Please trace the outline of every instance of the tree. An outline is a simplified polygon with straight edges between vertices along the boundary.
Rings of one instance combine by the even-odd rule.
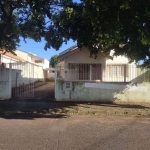
[[[89,48],[91,56],[96,58],[98,52],[100,51],[107,55],[111,49],[115,49],[115,55],[124,55],[128,56],[131,61],[137,61],[144,60],[144,65],[150,67],[150,1],[146,0],[114,0],[112,3],[112,0],[82,0],[80,4],[74,3],[71,7],[65,6],[58,13],[53,15],[52,19],[54,24],[51,27],[55,33],[59,33],[58,36],[60,41],[67,41],[70,39],[76,40],[79,47],[85,47]]]
[[[45,46],[45,50],[52,47],[57,50],[60,48],[63,42],[67,42],[70,38],[77,42],[78,46],[81,47],[86,46],[90,51],[91,56],[96,58],[98,51],[102,52],[107,56],[110,50],[111,49],[115,49],[115,55],[125,55],[130,58],[131,61],[137,61],[143,60],[145,66],[150,67],[150,0],[112,0],[90,0],[83,0],[79,3],[75,3],[70,0],[5,0],[1,0],[0,3],[0,48],[4,48],[8,51],[13,51],[19,43],[19,38],[21,35],[24,39],[31,38],[38,42],[40,41],[43,36],[46,42]]]
[[[50,65],[53,67],[51,68],[55,68],[55,66],[59,63],[58,56],[59,55],[55,55],[53,56],[52,56],[50,60]]]
[[[46,37],[44,36],[47,30],[49,29],[46,28],[52,24],[51,18],[52,14],[56,13],[58,8],[57,7],[59,0],[1,0],[0,3],[0,33],[1,31],[0,38],[0,49],[4,49],[7,51],[13,52],[19,44],[20,40],[21,39],[18,38],[23,37],[25,41],[26,38],[31,38],[35,40],[36,42],[40,42],[42,37]],[[61,46],[60,42],[53,44],[54,41],[51,41],[51,46],[56,49]],[[53,36],[53,33],[50,34],[51,31],[49,30],[49,36]],[[63,1],[67,1],[65,0],[61,0],[63,5]],[[55,41],[57,42],[57,38]],[[50,37],[49,40],[50,42]]]

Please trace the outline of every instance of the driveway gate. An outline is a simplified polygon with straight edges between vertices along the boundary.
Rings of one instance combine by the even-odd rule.
[[[34,83],[36,80],[34,73],[34,70],[36,66],[34,64],[27,62],[21,62],[17,63],[12,63],[8,65],[10,65],[9,67],[11,71],[11,81],[12,93],[11,91],[12,95],[12,98],[27,98],[34,97]]]

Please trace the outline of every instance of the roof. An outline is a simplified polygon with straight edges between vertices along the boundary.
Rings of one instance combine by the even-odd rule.
[[[7,52],[4,50],[0,49],[0,54],[10,57],[19,61],[24,62],[25,60],[20,57],[13,54],[9,52]]]
[[[61,60],[62,58],[63,60],[65,56],[66,57],[75,53],[81,50],[79,48],[77,45],[75,45],[71,47],[60,53],[58,58]],[[106,56],[107,58],[111,59],[114,57],[110,56]],[[102,55],[104,54],[102,53],[101,53]]]
[[[73,46],[60,53],[59,56],[63,55],[74,50],[78,48],[78,46],[76,45]]]

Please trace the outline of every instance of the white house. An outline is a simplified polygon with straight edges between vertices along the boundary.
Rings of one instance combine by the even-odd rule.
[[[136,76],[133,74],[131,74],[131,68],[133,71],[133,67],[136,67],[135,63],[129,63],[129,59],[127,57],[123,56],[105,56],[101,53],[98,53],[98,55],[96,59],[92,58],[90,58],[90,51],[85,48],[83,48],[81,49],[76,46],[74,46],[60,53],[59,58],[61,62],[64,62],[64,72],[65,72],[64,76],[64,80],[67,81],[81,81],[79,80],[85,81],[83,80],[90,81],[95,81],[97,80],[105,82],[109,81],[109,82],[113,81],[124,82],[128,81],[134,78]]]
[[[19,50],[16,50],[15,52],[17,55],[18,56],[25,60],[26,61],[36,64],[43,67],[43,69],[49,68],[49,61],[47,59],[43,58],[40,57],[35,54],[31,53],[32,52],[27,52]]]
[[[145,81],[150,81],[150,70],[142,70],[137,67],[135,63],[129,63],[129,59],[124,56],[105,56],[101,53],[99,53],[96,59],[90,58],[90,52],[85,48],[80,49],[76,46],[74,46],[62,52],[59,56],[60,62],[56,69],[55,88],[55,97],[57,101],[90,101],[113,102],[143,102],[150,102],[150,93],[148,92],[150,89],[150,83]]]
[[[0,50],[0,64],[5,64],[18,62],[21,61],[19,62],[23,62],[26,61],[22,58],[18,56],[11,54],[13,53],[7,52],[4,50]]]

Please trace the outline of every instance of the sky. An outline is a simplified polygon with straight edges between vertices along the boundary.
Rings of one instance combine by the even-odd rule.
[[[63,51],[71,47],[72,46],[76,45],[76,42],[74,42],[71,40],[66,43],[68,44],[63,44],[57,52],[56,50],[51,48],[52,49],[47,49],[47,51],[44,50],[45,42],[44,40],[40,42],[35,42],[34,40],[30,39],[26,39],[26,43],[24,42],[22,38],[21,39],[20,37],[21,41],[19,45],[21,46],[17,47],[18,50],[26,51],[24,52],[30,52],[37,55],[38,56],[42,58],[46,58],[47,60],[51,60],[50,59],[53,55],[58,54]]]

